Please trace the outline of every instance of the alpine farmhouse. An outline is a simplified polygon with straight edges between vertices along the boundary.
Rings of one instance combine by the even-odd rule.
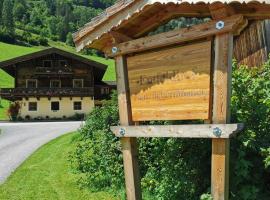
[[[103,76],[107,68],[107,66],[75,54],[70,53],[56,48],[50,48],[41,51],[1,62],[0,63],[0,68],[15,78],[15,87],[2,89],[1,90],[0,94],[2,98],[15,102],[15,101],[20,103],[20,116],[25,119],[44,118],[42,119],[61,118],[65,118],[80,114],[80,115],[89,113],[95,105],[99,105],[103,99],[107,99],[111,91],[111,90],[115,88],[115,84],[108,84],[102,81]]]

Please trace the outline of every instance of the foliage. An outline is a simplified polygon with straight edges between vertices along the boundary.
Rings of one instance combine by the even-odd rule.
[[[118,108],[116,104],[116,95],[114,95],[112,100],[105,103],[104,107],[97,107],[91,112],[86,121],[85,125],[80,130],[81,140],[78,144],[72,160],[74,165],[78,170],[84,174],[83,178],[79,181],[81,185],[86,185],[93,190],[97,190],[112,186],[117,187],[123,187],[123,172],[122,159],[119,140],[112,135],[113,134],[108,134],[110,129],[110,125],[116,125],[118,121]],[[113,167],[107,167],[109,166],[115,166]]]
[[[231,105],[232,115],[232,122],[244,122],[246,126],[245,130],[235,138],[231,140],[230,177],[230,199],[245,200],[258,199],[265,200],[269,198],[270,194],[270,166],[270,141],[269,137],[270,127],[270,79],[270,60],[265,65],[259,68],[255,67],[251,69],[243,66],[237,67],[236,62],[234,65],[232,84],[233,89]],[[141,180],[142,187],[153,195],[155,199],[212,199],[211,195],[207,193],[210,188],[210,177],[211,141],[203,139],[163,139],[153,138],[151,139],[139,139],[139,153]],[[89,115],[85,125],[80,131],[81,137],[76,149],[71,160],[78,172],[82,174],[84,178],[80,179],[80,183],[93,189],[100,190],[111,188],[123,188],[123,166],[119,140],[109,131],[109,126],[119,124],[116,94],[114,94],[109,102],[105,103],[104,107],[94,109]],[[177,123],[175,122],[159,122],[160,124]],[[151,122],[152,125],[158,122]]]
[[[41,0],[37,1],[27,0],[0,0],[0,41],[12,43],[19,42],[26,42],[32,45],[38,45],[32,38],[26,40],[15,33],[15,28],[20,30],[27,31],[33,34],[41,35],[42,38],[46,37],[48,39],[59,40],[63,42],[68,41],[70,44],[70,37],[68,33],[74,32],[85,24],[107,7],[111,5],[116,1],[112,0],[85,0],[81,1],[75,0]],[[43,33],[47,33],[44,36]]]
[[[13,38],[15,32],[13,16],[13,1],[8,0],[4,0],[2,6],[1,5],[0,7],[2,7],[2,11],[0,13],[2,14],[1,18],[0,35],[0,40],[9,42],[13,42],[14,39]]]
[[[15,103],[11,103],[9,106],[8,110],[8,114],[10,118],[12,121],[16,121],[19,114],[20,109],[21,107],[19,102],[13,102]]]
[[[118,194],[115,198],[111,193],[105,192],[100,192],[94,193],[86,189],[79,188],[75,181],[80,175],[73,174],[67,159],[69,154],[74,148],[78,137],[78,133],[71,133],[60,137],[44,145],[35,152],[15,170],[5,183],[0,185],[0,199],[3,200],[84,200],[115,200],[120,198]]]
[[[244,66],[234,70],[233,77],[232,113],[232,122],[244,122],[246,129],[238,137],[231,142],[231,152],[233,152],[231,156],[231,199],[241,199],[245,200],[252,199],[267,199],[270,195],[270,170],[268,166],[269,156],[268,149],[270,146],[269,132],[270,132],[270,81],[270,60],[259,68],[255,67],[250,69]],[[236,63],[234,63],[235,69],[236,67]]]

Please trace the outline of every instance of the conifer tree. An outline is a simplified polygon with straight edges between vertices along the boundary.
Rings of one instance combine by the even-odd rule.
[[[3,4],[3,0],[0,0],[0,27],[2,23],[2,10]]]
[[[12,36],[14,35],[15,31],[14,25],[13,12],[13,1],[11,0],[5,0],[3,1],[2,12],[2,22],[3,30],[7,35]]]

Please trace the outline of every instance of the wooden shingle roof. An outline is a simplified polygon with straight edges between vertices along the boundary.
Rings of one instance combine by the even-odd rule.
[[[155,28],[173,18],[182,16],[193,17],[210,17],[212,10],[221,5],[229,7],[232,11],[245,16],[249,19],[263,19],[270,18],[270,0],[259,0],[255,1],[251,0],[218,0],[220,1],[212,0],[120,0],[96,17],[75,33],[73,35],[74,40],[77,50],[79,51],[86,47],[102,50],[109,44],[113,43],[110,33],[116,32],[135,39],[144,35]]]

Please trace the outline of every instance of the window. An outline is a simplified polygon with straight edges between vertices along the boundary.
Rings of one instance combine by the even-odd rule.
[[[82,102],[74,102],[73,105],[74,110],[81,110],[82,108]]]
[[[65,60],[59,60],[59,66],[62,67],[67,67],[67,61]]]
[[[73,79],[73,87],[76,88],[83,88],[83,79]]]
[[[61,80],[51,80],[50,83],[50,87],[53,88],[61,88]]]
[[[37,80],[35,79],[27,79],[26,82],[26,88],[37,88]]]
[[[110,89],[107,87],[103,87],[105,88],[101,88],[101,94],[109,94],[110,93]]]
[[[58,111],[59,109],[59,102],[51,102],[51,110],[54,111]]]
[[[37,111],[37,102],[29,102],[28,105],[28,110],[31,111]]]
[[[52,60],[44,60],[43,63],[43,67],[47,68],[51,68],[52,66]]]

